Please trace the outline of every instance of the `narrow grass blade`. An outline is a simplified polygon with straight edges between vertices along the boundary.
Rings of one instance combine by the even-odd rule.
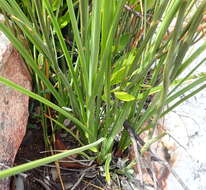
[[[86,126],[84,124],[74,117],[69,113],[60,107],[48,100],[47,99],[40,96],[20,86],[14,83],[13,82],[2,77],[0,77],[0,83],[1,83],[15,89],[16,90],[37,100],[50,107],[55,110],[59,112],[66,117],[72,121],[84,131],[89,133],[87,134],[90,134],[90,132]]]
[[[75,154],[77,154],[84,151],[94,147],[98,145],[99,144],[104,141],[104,138],[101,138],[95,142],[85,146],[83,146],[79,148],[74,149],[63,152],[55,155],[44,158],[29,162],[29,163],[24,164],[8,169],[1,171],[0,172],[0,179],[14,175],[18,174],[19,173],[24,172],[31,169],[47,164],[55,161],[69,156]]]

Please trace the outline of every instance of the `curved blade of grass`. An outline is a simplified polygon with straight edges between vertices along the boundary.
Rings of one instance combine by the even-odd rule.
[[[39,101],[48,106],[57,111],[72,121],[84,131],[88,133],[89,134],[91,133],[88,129],[84,124],[74,117],[69,113],[60,107],[48,100],[47,99],[40,96],[20,86],[14,83],[13,82],[2,77],[0,77],[0,83],[1,83],[15,89],[16,90],[28,96],[33,98],[34,99]]]
[[[104,142],[104,138],[101,138],[95,142],[85,146],[78,148],[77,148],[60,153],[55,155],[40,159],[24,164],[8,169],[1,171],[0,172],[0,179],[14,175],[19,173],[24,172],[31,169],[47,164],[55,161],[69,156],[75,154],[77,154],[83,151],[87,150],[96,146],[102,142],[103,140]]]

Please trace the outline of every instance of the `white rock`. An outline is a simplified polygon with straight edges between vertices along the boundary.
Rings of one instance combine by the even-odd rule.
[[[178,174],[182,179],[187,186],[192,190],[206,190],[206,151],[205,147],[206,143],[206,88],[198,94],[177,107],[174,111],[168,114],[165,118],[164,124],[169,131],[171,135],[175,137],[181,145],[185,147],[187,151],[186,151],[178,145],[176,146],[178,147],[176,151],[178,156],[175,164],[173,168]],[[168,190],[181,190],[182,188],[178,183],[174,177],[170,174],[167,182],[168,184]],[[195,65],[205,58],[205,51],[196,59],[194,64],[193,64],[188,68],[187,72],[191,70]],[[206,72],[206,63],[204,63],[195,73]],[[202,40],[192,47],[193,51],[197,49],[206,40]]]

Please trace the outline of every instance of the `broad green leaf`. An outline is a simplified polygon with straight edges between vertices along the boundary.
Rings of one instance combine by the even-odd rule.
[[[127,93],[122,91],[117,91],[119,92],[114,92],[116,98],[120,99],[118,100],[127,101],[132,101],[136,99],[133,95]]]

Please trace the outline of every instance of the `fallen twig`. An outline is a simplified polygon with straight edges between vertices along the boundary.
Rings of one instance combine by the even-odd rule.
[[[138,169],[138,170],[140,177],[140,184],[144,190],[143,174],[142,169],[141,167],[142,163],[140,152],[141,145],[137,143],[136,138],[135,140],[135,136],[131,128],[129,127],[127,122],[123,124],[125,125],[124,126],[128,131],[131,138],[132,144],[133,142],[135,157],[137,163]]]

